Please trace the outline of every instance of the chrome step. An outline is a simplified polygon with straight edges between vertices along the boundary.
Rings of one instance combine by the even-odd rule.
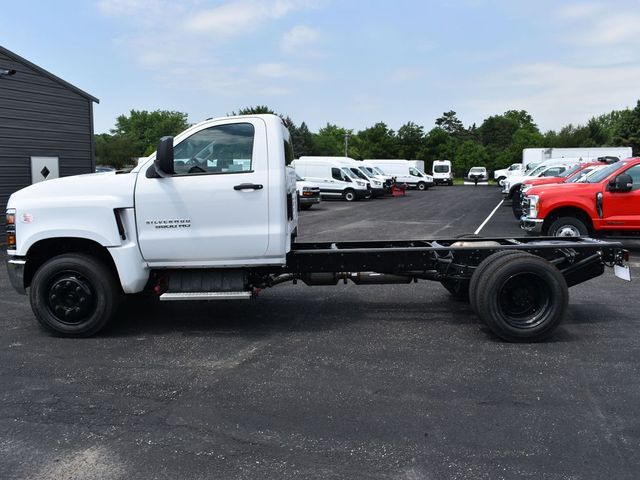
[[[163,294],[159,297],[161,301],[181,301],[204,300],[247,300],[252,298],[252,292],[248,291],[237,291],[235,292],[168,292]]]

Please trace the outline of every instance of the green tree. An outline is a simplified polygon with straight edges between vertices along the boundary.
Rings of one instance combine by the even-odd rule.
[[[300,126],[289,132],[291,133],[293,146],[296,157],[311,155],[314,153],[314,140],[313,135],[308,128],[305,122],[302,122]]]
[[[358,132],[357,136],[354,140],[354,147],[359,158],[380,159],[399,158],[398,145],[394,131],[388,128],[384,122],[379,122],[372,126]]]
[[[234,116],[239,115],[266,114],[278,114],[266,105],[257,105],[253,106],[246,107],[239,109],[238,114],[235,111],[230,114]]]
[[[613,129],[613,140],[617,145],[626,146],[631,146],[633,150],[633,155],[640,155],[640,100],[638,100],[636,107],[632,110],[626,110],[620,115]]]
[[[489,163],[490,157],[485,147],[471,140],[466,140],[457,147],[452,163],[453,163],[453,169],[457,176],[463,176],[469,171],[471,167],[478,166],[485,166]]]
[[[456,135],[461,134],[464,130],[464,126],[462,122],[458,119],[455,111],[447,111],[449,112],[444,112],[442,116],[435,120],[435,125],[451,135]]]
[[[135,156],[142,156],[147,155],[155,151],[158,141],[163,136],[172,135],[176,135],[188,127],[187,114],[182,112],[162,110],[158,110],[151,112],[143,110],[144,111],[131,110],[129,116],[121,115],[117,117],[115,128],[111,130],[111,133],[116,136],[126,137],[135,147]]]
[[[338,126],[336,125],[327,123],[327,125],[319,130],[318,133],[313,136],[313,154],[323,156],[344,156],[344,142],[345,134],[351,135],[352,131]]]
[[[121,135],[100,134],[95,136],[96,163],[100,165],[110,166],[119,169],[129,166],[135,165],[135,158],[139,156],[136,152],[136,147],[130,139]]]
[[[487,117],[479,128],[479,133],[480,139],[483,145],[495,151],[503,150],[507,148],[511,145],[513,136],[518,129],[518,122],[511,118],[505,117],[503,114]]]
[[[408,122],[400,127],[396,135],[397,139],[398,157],[406,159],[420,159],[419,155],[421,151],[425,135],[423,127],[412,122]]]

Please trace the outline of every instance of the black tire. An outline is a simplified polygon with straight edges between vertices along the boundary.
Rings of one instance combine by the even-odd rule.
[[[508,256],[488,267],[484,274],[477,295],[477,313],[495,335],[509,342],[534,342],[544,340],[555,330],[564,317],[568,304],[568,289],[565,279],[558,269],[542,258],[527,254],[526,255]]]
[[[312,206],[312,204],[303,204],[299,206],[299,210],[309,210]]]
[[[522,199],[520,194],[520,190],[517,190],[514,194],[513,198],[512,199],[512,210],[514,217],[519,221],[522,215]]]
[[[528,255],[527,253],[517,250],[502,250],[492,254],[483,260],[478,266],[474,272],[469,283],[469,300],[472,308],[477,314],[477,296],[479,287],[483,282],[483,277],[489,266],[496,265],[504,258],[515,254]]]
[[[112,271],[96,258],[83,254],[65,254],[53,258],[44,263],[36,272],[32,280],[29,295],[32,309],[39,323],[47,330],[69,337],[86,337],[95,334],[109,322],[117,308],[121,295]]]
[[[499,187],[501,187],[503,186],[502,182],[507,179],[505,178],[507,177],[498,177],[498,179],[496,179],[496,182]]]
[[[417,185],[417,189],[421,191],[423,191],[427,189],[427,186],[425,182],[419,182]]]
[[[562,217],[552,222],[548,229],[548,236],[569,237],[587,236],[589,233],[588,229],[582,221],[574,217]]]
[[[343,194],[343,196],[344,200],[348,202],[352,202],[356,200],[356,198],[357,198],[354,190],[352,189],[346,189]]]

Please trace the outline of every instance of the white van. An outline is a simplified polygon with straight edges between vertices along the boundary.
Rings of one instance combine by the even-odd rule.
[[[370,182],[365,181],[351,171],[349,167],[342,162],[336,161],[334,157],[302,157],[293,161],[291,165],[295,168],[296,173],[308,181],[316,184],[320,189],[320,193],[321,197],[330,198],[341,198],[349,202],[364,198],[370,198],[372,194]],[[332,158],[335,160],[328,161]]]
[[[450,160],[433,160],[432,170],[433,178],[435,184],[442,184],[453,185],[453,177],[452,164]]]
[[[304,156],[300,159],[323,161],[334,164],[342,164],[348,168],[358,177],[371,185],[372,196],[375,197],[384,196],[385,190],[385,178],[380,178],[379,174],[366,166],[360,161],[355,160],[349,157],[333,157],[311,156]]]
[[[425,190],[434,185],[434,181],[433,177],[421,171],[413,166],[410,161],[398,159],[369,159],[364,161],[365,165],[375,166],[380,168],[387,174],[395,178],[397,183],[405,183],[411,188],[416,188],[419,190]]]

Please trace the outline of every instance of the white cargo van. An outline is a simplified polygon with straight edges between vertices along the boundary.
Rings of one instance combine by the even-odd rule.
[[[435,184],[444,184],[453,185],[453,177],[452,164],[450,160],[433,160],[432,170],[433,178]]]
[[[379,167],[387,174],[395,178],[397,183],[405,183],[411,188],[416,188],[419,190],[425,190],[434,185],[433,177],[421,171],[412,165],[411,161],[399,159],[368,159],[363,161],[367,165]]]
[[[320,188],[320,193],[321,197],[330,198],[341,198],[347,201],[352,201],[364,198],[370,198],[372,194],[371,186],[370,182],[365,181],[352,172],[349,167],[342,162],[336,161],[335,157],[301,157],[293,161],[292,165],[298,175],[315,184]],[[330,158],[335,158],[331,162]]]
[[[385,178],[379,178],[378,172],[371,173],[370,169],[366,169],[362,162],[348,157],[334,157],[312,156],[302,156],[301,159],[310,160],[322,161],[333,164],[340,164],[346,166],[357,177],[370,184],[373,197],[377,197],[384,196],[385,190]]]

